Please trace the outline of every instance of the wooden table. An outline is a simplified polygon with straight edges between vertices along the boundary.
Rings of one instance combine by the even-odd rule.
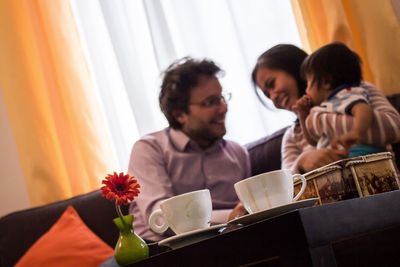
[[[315,207],[301,209],[225,232],[200,242],[153,256],[131,266],[255,266],[396,266],[400,266],[400,191],[394,191],[368,197],[353,199]]]

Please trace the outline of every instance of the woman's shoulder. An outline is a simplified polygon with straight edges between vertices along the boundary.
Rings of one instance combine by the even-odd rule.
[[[283,139],[284,141],[282,142],[298,142],[304,139],[304,136],[301,128],[299,123],[295,122],[294,124],[287,128],[287,129],[284,134]]]

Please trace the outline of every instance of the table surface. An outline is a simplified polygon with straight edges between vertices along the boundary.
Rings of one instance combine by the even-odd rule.
[[[143,261],[130,265],[135,266],[326,266],[400,266],[400,256],[398,252],[400,248],[400,190],[362,198],[352,199],[320,206],[300,209],[244,226],[231,229],[208,239],[177,249],[162,252]]]

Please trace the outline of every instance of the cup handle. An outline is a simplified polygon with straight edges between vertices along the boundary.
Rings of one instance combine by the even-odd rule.
[[[293,177],[294,180],[299,179],[301,179],[302,185],[300,190],[297,195],[293,198],[293,202],[298,200],[298,199],[304,192],[306,188],[307,182],[304,176],[300,174],[294,174]]]
[[[160,234],[164,232],[168,229],[168,226],[166,222],[162,212],[161,209],[157,209],[150,215],[149,220],[149,224],[151,229],[155,232]],[[157,219],[160,218],[161,218],[163,223],[160,225],[157,224]]]

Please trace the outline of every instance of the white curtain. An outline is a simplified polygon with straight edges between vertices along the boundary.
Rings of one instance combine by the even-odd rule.
[[[70,0],[85,49],[91,72],[98,88],[98,97],[104,108],[104,113],[108,120],[108,126],[122,170],[126,169],[132,145],[140,136],[166,127],[167,123],[158,106],[158,95],[161,82],[161,72],[176,59],[186,56],[212,59],[225,70],[225,75],[221,80],[224,90],[232,93],[227,119],[227,138],[245,144],[267,135],[293,122],[295,117],[290,112],[266,108],[261,105],[254,92],[250,79],[250,73],[258,55],[273,45],[280,43],[290,43],[302,47],[289,0],[254,0],[250,1],[232,0]]]

